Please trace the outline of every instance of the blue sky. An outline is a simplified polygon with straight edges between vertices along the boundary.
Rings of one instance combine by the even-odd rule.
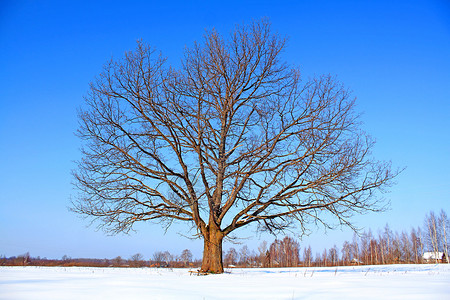
[[[450,214],[450,6],[448,1],[159,1],[11,1],[0,1],[0,255],[10,256],[30,252],[32,256],[61,258],[64,254],[73,257],[127,257],[139,252],[149,259],[157,249],[177,254],[189,247],[198,258],[201,254],[203,243],[183,238],[183,227],[174,227],[166,233],[158,225],[144,224],[137,227],[138,231],[130,235],[108,236],[67,210],[73,192],[70,173],[80,155],[81,142],[74,134],[77,128],[76,110],[81,106],[89,84],[101,71],[103,66],[111,57],[120,58],[125,51],[134,49],[137,40],[141,39],[162,51],[173,65],[179,65],[185,47],[202,38],[205,31],[214,27],[225,35],[237,24],[268,16],[274,30],[289,37],[288,47],[283,55],[287,61],[300,66],[305,77],[317,74],[334,74],[353,91],[364,123],[363,128],[377,140],[374,155],[380,160],[391,160],[394,166],[407,169],[397,178],[397,183],[385,197],[391,201],[391,209],[384,213],[359,216],[354,219],[358,227],[371,228],[375,233],[387,223],[395,230],[406,230],[421,225],[427,211],[444,209]],[[350,230],[324,231],[319,229],[301,242],[302,246],[310,244],[317,252],[352,237]],[[272,238],[255,234],[251,229],[237,232],[254,250],[262,240]]]

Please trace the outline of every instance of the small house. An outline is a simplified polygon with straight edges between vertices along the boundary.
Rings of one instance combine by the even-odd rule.
[[[424,252],[423,256],[422,257],[425,262],[439,262],[443,263],[444,262],[448,262],[447,258],[444,252]]]
[[[356,258],[354,258],[350,261],[351,265],[363,265],[364,263],[360,260]]]

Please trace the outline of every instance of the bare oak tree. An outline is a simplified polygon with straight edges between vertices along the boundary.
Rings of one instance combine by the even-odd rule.
[[[238,27],[226,38],[213,31],[205,33],[204,41],[187,49],[179,69],[169,67],[167,60],[140,41],[135,51],[126,53],[122,60],[109,62],[102,73],[90,86],[85,106],[79,113],[80,123],[79,136],[86,141],[74,178],[80,192],[73,204],[73,211],[93,218],[110,233],[128,232],[136,222],[155,220],[169,225],[174,221],[187,222],[197,230],[197,234],[204,239],[202,271],[222,273],[222,240],[236,229],[252,224],[258,224],[260,229],[278,231],[296,223],[302,231],[310,221],[328,226],[343,224],[352,226],[350,217],[355,213],[379,210],[383,204],[373,193],[389,184],[394,175],[389,164],[375,161],[371,157],[372,139],[359,128],[359,118],[354,109],[354,99],[349,91],[333,77],[323,76],[302,81],[299,69],[282,61],[281,54],[286,44],[285,38],[271,32],[269,23],[265,20]]]

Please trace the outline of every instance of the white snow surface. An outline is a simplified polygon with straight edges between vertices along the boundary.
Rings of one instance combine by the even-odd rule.
[[[122,268],[56,267],[0,267],[0,299],[159,299],[366,299],[450,299],[450,265],[446,264],[430,265],[398,265],[309,268],[276,268],[226,269],[227,273],[217,275],[191,276],[188,269]]]

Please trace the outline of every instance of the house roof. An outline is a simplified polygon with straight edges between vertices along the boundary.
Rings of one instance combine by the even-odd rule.
[[[423,256],[421,257],[426,260],[439,259],[443,259],[444,253],[442,252],[424,252]]]

